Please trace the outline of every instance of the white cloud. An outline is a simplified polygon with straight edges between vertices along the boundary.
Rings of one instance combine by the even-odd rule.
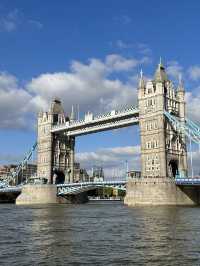
[[[38,20],[34,20],[30,19],[32,20],[28,20],[28,24],[29,23],[36,28],[40,30],[42,29],[44,25],[39,21]]]
[[[127,77],[127,81],[121,81],[115,76],[123,72],[129,74],[130,69],[134,73],[135,67],[142,63],[146,63],[146,58],[139,59],[130,58],[126,58],[116,54],[112,54],[107,56],[104,61],[95,58],[90,59],[88,63],[84,64],[78,61],[72,61],[70,71],[66,72],[45,73],[34,78],[22,88],[19,85],[17,78],[4,72],[0,73],[0,128],[23,128],[30,124],[33,114],[42,109],[47,111],[51,100],[55,97],[59,97],[62,101],[67,114],[70,112],[72,104],[79,104],[81,114],[89,110],[95,113],[105,112],[113,109],[117,109],[136,104],[137,99],[137,95],[135,83]]]
[[[131,23],[132,22],[132,18],[129,16],[125,14],[121,15],[120,15],[113,18],[114,21],[121,25],[127,25]]]
[[[0,31],[10,32],[16,30],[17,27],[19,23],[20,19],[20,14],[18,9],[15,9],[9,12],[9,13],[5,15],[0,17]]]
[[[19,127],[24,128],[28,128],[27,123],[25,118],[26,116],[27,105],[30,101],[31,97],[28,92],[27,92],[19,87],[17,79],[13,76],[3,72],[4,73],[0,73],[0,128],[17,128]]]
[[[183,67],[176,61],[172,61],[168,62],[166,70],[168,75],[169,74],[172,77],[176,79],[178,79],[179,75],[182,75],[183,69]]]
[[[131,47],[131,45],[130,44],[125,42],[121,40],[117,40],[116,42],[116,46],[121,49],[126,49]]]
[[[186,92],[186,97],[185,95],[186,102],[186,106],[187,116],[192,120],[196,121],[200,121],[200,114],[199,110],[200,102],[200,93],[197,93],[195,94],[191,92]]]
[[[196,150],[195,151],[193,146],[192,149],[192,151],[188,151],[188,168],[189,176],[192,176],[192,169],[193,171],[194,176],[198,175],[199,177],[200,175],[200,167],[199,162],[200,152]],[[191,155],[192,157],[192,165],[191,162]]]
[[[132,69],[133,67],[137,66],[140,62],[139,60],[133,59],[128,59],[123,57],[123,56],[116,54],[111,54],[106,57],[106,61],[105,63],[108,68],[111,71],[128,71]]]
[[[200,66],[191,66],[188,70],[189,77],[192,78],[190,79],[196,81],[200,79]]]
[[[137,47],[139,51],[139,53],[146,55],[148,55],[152,54],[152,51],[147,44],[143,43],[139,43],[138,42]]]
[[[66,111],[69,112],[72,104],[79,104],[81,112],[84,112],[88,110],[97,112],[101,112],[126,106],[135,104],[137,99],[136,89],[135,84],[128,82],[123,82],[116,78],[109,78],[110,74],[121,72],[133,71],[136,66],[145,62],[146,64],[146,59],[137,60],[129,57],[128,59],[116,54],[106,56],[105,61],[103,61],[94,58],[89,60],[89,64],[84,64],[78,61],[73,61],[71,65],[71,72],[49,73],[43,74],[31,80],[27,86],[29,92],[35,95],[32,100],[32,104],[38,107],[42,103],[46,107],[49,102],[53,97],[60,97],[64,103]]]
[[[17,28],[23,24],[25,24],[29,26],[32,26],[40,30],[43,28],[43,24],[39,21],[34,19],[30,19],[26,18],[24,14],[19,10],[17,9],[15,9],[10,11],[6,14],[4,14],[0,15],[0,32],[12,32],[17,30]]]
[[[91,171],[91,168],[96,165],[101,166],[105,169],[104,170],[106,177],[113,177],[113,175],[118,175],[118,177],[123,177],[126,170],[126,160],[128,161],[130,170],[140,170],[140,146],[127,146],[125,147],[105,148],[97,150],[96,152],[87,152],[77,153],[76,156],[76,160],[81,163],[81,167],[85,167],[86,169]]]

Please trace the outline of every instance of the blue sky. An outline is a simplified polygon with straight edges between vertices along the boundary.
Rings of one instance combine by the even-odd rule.
[[[146,77],[151,77],[161,55],[169,75],[176,84],[178,73],[182,74],[188,92],[186,97],[190,104],[187,114],[196,121],[200,120],[199,110],[200,98],[199,88],[200,72],[199,52],[200,42],[200,21],[199,17],[200,5],[199,1],[165,1],[103,0],[79,0],[57,1],[17,0],[9,1],[1,0],[0,5],[0,129],[0,163],[13,162],[19,159],[36,139],[36,133],[34,129],[36,113],[41,109],[47,108],[49,101],[55,96],[63,98],[66,113],[70,111],[72,103],[81,105],[79,110],[83,113],[89,110],[97,113],[103,112],[126,105],[136,104],[136,90],[138,73],[142,67]],[[100,162],[108,168],[108,173],[111,173],[113,168],[128,158],[131,168],[139,168],[139,133],[136,126],[125,129],[97,134],[78,138],[76,144],[77,158],[84,166],[88,167],[88,161]]]

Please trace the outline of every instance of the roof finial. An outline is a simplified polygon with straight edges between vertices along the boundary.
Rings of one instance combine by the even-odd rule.
[[[183,74],[179,73],[178,78],[178,90],[180,91],[184,91],[184,87],[182,77],[182,75]]]
[[[140,75],[139,84],[139,88],[144,88],[145,84],[143,76],[143,72],[141,68]]]
[[[162,63],[162,57],[160,55],[160,59],[159,64],[161,67]]]
[[[165,69],[163,65],[162,64],[162,60],[160,56],[160,60],[155,73],[154,78],[155,81],[160,81],[164,82],[162,81],[166,81],[168,80],[167,75],[165,71]]]
[[[141,68],[140,75],[141,80],[143,77],[143,70]]]

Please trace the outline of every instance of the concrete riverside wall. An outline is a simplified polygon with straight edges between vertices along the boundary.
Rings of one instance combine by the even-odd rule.
[[[37,184],[39,185],[25,185],[22,189],[22,190],[21,194],[17,197],[16,202],[17,205],[32,204],[41,204],[58,203],[57,196],[57,189],[56,185],[41,185]]]
[[[128,179],[126,190],[126,196],[123,202],[129,206],[146,205],[198,205],[200,202],[200,189],[197,187],[191,187],[187,186],[183,187],[176,186],[174,180],[170,178],[136,178],[132,179]]]

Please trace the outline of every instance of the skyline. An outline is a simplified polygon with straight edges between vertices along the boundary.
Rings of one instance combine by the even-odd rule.
[[[200,4],[194,3],[190,7],[187,1],[182,1],[182,5],[169,1],[166,5],[155,0],[151,3],[126,1],[126,5],[112,1],[107,6],[105,1],[95,4],[91,1],[87,1],[87,7],[80,1],[69,1],[66,5],[65,1],[61,1],[59,6],[51,2],[45,10],[47,0],[40,4],[40,9],[36,8],[38,2],[14,1],[8,4],[3,0],[0,7],[0,38],[1,42],[0,53],[0,96],[0,128],[1,144],[0,163],[13,162],[18,161],[36,140],[35,123],[36,113],[41,109],[47,109],[51,99],[56,96],[62,99],[66,110],[69,115],[72,104],[79,104],[81,115],[89,110],[95,113],[100,113],[136,104],[137,78],[142,67],[145,77],[149,78],[153,76],[154,71],[161,56],[169,76],[177,85],[178,75],[182,74],[186,89],[186,99],[188,103],[188,116],[198,122],[200,118],[198,110],[200,99],[199,87],[200,69],[198,54],[199,37],[197,33],[199,24],[198,15]],[[83,167],[87,164],[87,160],[102,161],[109,170],[128,158],[131,168],[137,169],[139,165],[139,135],[137,126],[124,129],[77,138],[76,146],[76,157]],[[198,154],[195,153],[194,161],[197,167]],[[141,13],[145,14],[141,22]],[[166,14],[164,21],[162,14]],[[140,9],[142,12],[133,12]],[[173,13],[169,7],[173,8]]]

